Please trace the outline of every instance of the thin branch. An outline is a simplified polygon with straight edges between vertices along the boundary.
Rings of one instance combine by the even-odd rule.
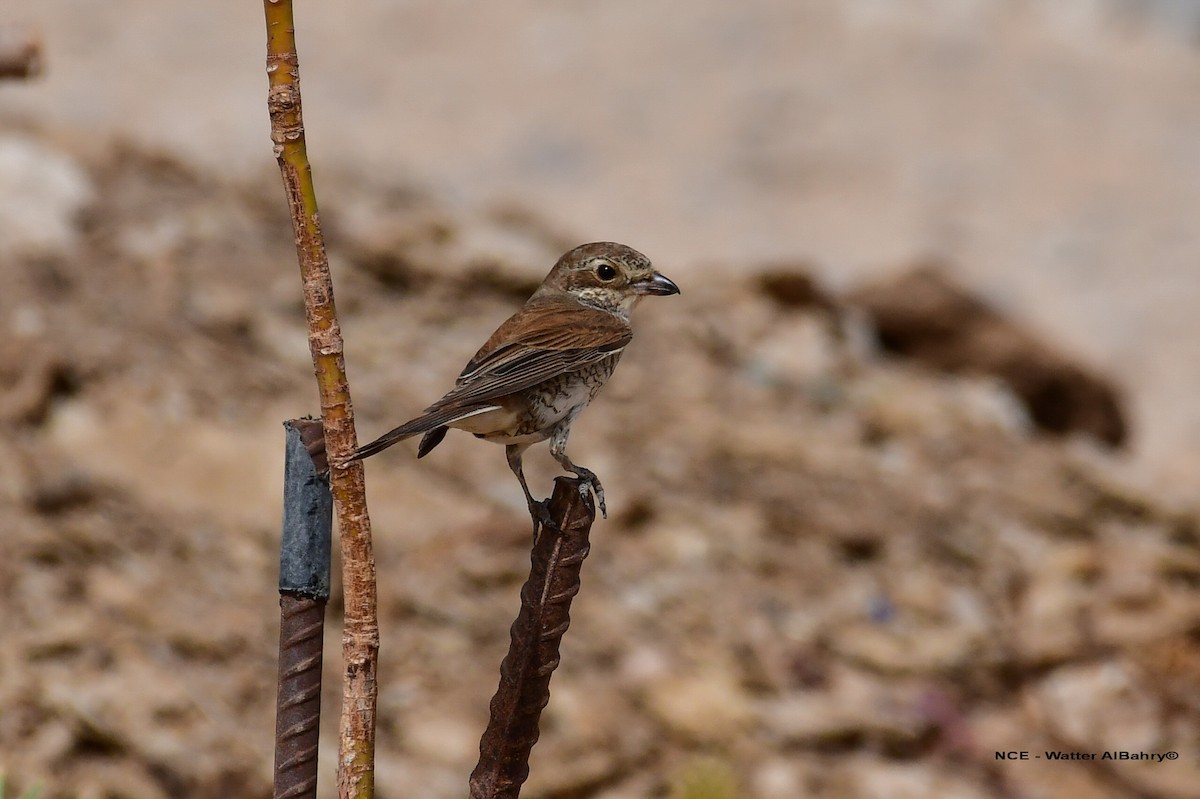
[[[549,701],[549,681],[558,664],[561,639],[568,627],[570,603],[580,589],[580,570],[590,548],[588,536],[596,513],[589,500],[584,500],[579,479],[558,477],[550,504],[551,518],[558,524],[560,531],[541,530],[532,551],[530,576],[521,591],[521,609],[511,629],[511,648],[502,663],[499,686],[491,702],[489,723],[480,743],[480,759],[470,778],[470,799],[516,799],[529,772],[528,761],[531,750],[538,738],[540,713]]]
[[[319,222],[311,169],[306,153],[298,78],[298,62],[291,0],[264,0],[267,36],[268,105],[274,149],[280,167],[293,223],[300,265],[311,350],[319,392],[329,462],[341,465],[357,446],[353,412],[343,357],[343,345],[334,305],[332,283]],[[361,462],[354,462],[332,468],[331,484],[341,541],[345,614],[343,637],[344,680],[340,732],[338,786],[341,799],[370,799],[374,794],[374,747],[377,692],[376,677],[379,640],[376,601],[376,578]]]

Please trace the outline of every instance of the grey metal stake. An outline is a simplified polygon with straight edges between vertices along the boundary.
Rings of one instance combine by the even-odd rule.
[[[330,590],[330,556],[333,502],[327,478],[328,474],[321,421],[304,419],[285,422],[286,438],[283,515],[279,586],[281,615],[274,786],[274,799],[316,799],[324,613]]]

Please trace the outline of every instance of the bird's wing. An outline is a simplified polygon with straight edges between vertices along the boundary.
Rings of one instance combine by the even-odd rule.
[[[557,376],[603,360],[620,352],[632,338],[631,328],[626,321],[616,315],[571,301],[550,299],[531,301],[500,327],[467,365],[451,391],[429,409],[478,403],[525,389]]]
[[[532,300],[499,328],[466,366],[453,389],[419,416],[358,449],[349,460],[357,460],[374,454],[409,436],[443,429],[448,423],[499,408],[495,401],[504,396],[618,354],[632,339],[631,329],[626,321],[612,314],[567,300],[540,299]],[[419,454],[425,454],[442,439],[444,432],[423,440]]]

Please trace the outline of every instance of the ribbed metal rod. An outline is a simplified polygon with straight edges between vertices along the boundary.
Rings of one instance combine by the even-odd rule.
[[[293,420],[285,423],[287,438],[285,461],[283,528],[280,553],[280,642],[274,785],[274,799],[316,799],[325,606],[330,592],[330,541],[332,522],[332,500],[327,480],[321,423],[314,420]]]
[[[570,603],[580,589],[580,568],[589,551],[589,533],[596,514],[578,479],[559,477],[550,504],[550,514],[561,530],[541,529],[532,552],[530,576],[521,591],[521,609],[511,629],[511,646],[501,665],[499,686],[490,705],[491,717],[480,744],[480,759],[470,778],[470,799],[516,799],[529,773],[528,760],[533,745],[538,741],[540,713],[549,701],[549,681],[558,664],[561,639],[569,624]]]

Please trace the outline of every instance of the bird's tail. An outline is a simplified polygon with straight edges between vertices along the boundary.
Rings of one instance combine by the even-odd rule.
[[[360,460],[380,452],[396,443],[412,436],[421,431],[407,429],[411,423],[404,425],[386,433],[373,441],[356,449],[346,461],[350,462]]]
[[[432,410],[384,434],[373,441],[358,448],[345,462],[350,462],[363,459],[380,452],[396,443],[421,433],[425,434],[419,447],[418,457],[422,457],[439,444],[447,431],[447,423],[491,409],[495,406],[486,406],[482,408],[461,408]]]

